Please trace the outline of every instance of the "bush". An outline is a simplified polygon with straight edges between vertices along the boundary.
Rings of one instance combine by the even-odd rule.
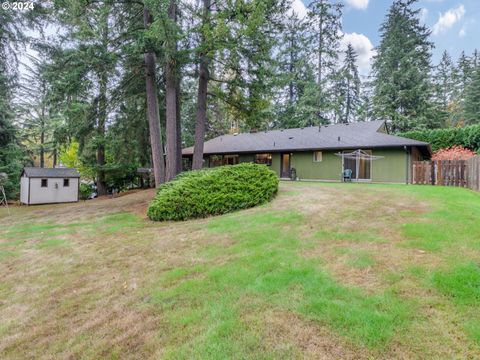
[[[156,221],[173,220],[183,220],[222,214],[241,209],[249,208],[269,201],[274,197],[278,190],[279,181],[275,173],[266,166],[252,163],[246,163],[232,166],[225,166],[209,169],[187,172],[180,175],[173,181],[160,186],[156,196],[150,205],[147,213],[149,218]]]
[[[455,145],[449,148],[437,150],[432,156],[431,160],[467,160],[476,155],[472,150],[463,147],[459,145]]]
[[[85,200],[89,199],[89,198],[93,192],[93,189],[91,185],[83,183],[81,183],[79,189],[80,195],[80,199]]]
[[[480,125],[474,125],[461,128],[435,129],[431,130],[412,131],[399,134],[398,135],[413,139],[430,143],[434,152],[440,149],[449,148],[453,146],[458,145],[472,150],[478,152],[480,151]]]

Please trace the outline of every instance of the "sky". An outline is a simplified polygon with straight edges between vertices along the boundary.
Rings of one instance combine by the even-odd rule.
[[[479,35],[480,17],[480,0],[419,0],[415,8],[421,9],[420,15],[422,20],[432,31],[430,40],[434,43],[435,47],[432,53],[433,65],[438,62],[444,50],[448,51],[455,61],[464,49],[469,56],[475,48],[480,49]],[[351,42],[357,52],[359,69],[364,76],[368,73],[371,63],[371,59],[380,41],[379,27],[384,20],[392,1],[382,0],[343,0],[345,5],[342,18],[344,37],[342,47]],[[306,8],[311,0],[293,0],[292,8],[302,16],[306,14]]]
[[[470,56],[476,47],[480,50],[480,42],[477,37],[480,33],[480,0],[419,0],[416,6],[420,11],[421,20],[432,30],[431,39],[435,46],[432,53],[433,66],[438,63],[444,50],[447,50],[454,60],[457,60],[463,49]],[[361,75],[365,76],[369,73],[373,56],[380,41],[379,27],[384,20],[392,1],[388,0],[338,0],[343,2],[345,6],[343,11],[342,22],[344,36],[341,47],[345,48],[350,42],[358,54],[357,64]],[[292,10],[304,18],[307,12],[307,7],[311,0],[292,0]],[[23,59],[24,63],[29,63],[28,59]],[[19,69],[23,72],[23,65]]]

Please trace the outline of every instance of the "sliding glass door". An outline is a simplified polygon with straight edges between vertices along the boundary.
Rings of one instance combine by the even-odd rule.
[[[352,181],[371,181],[371,160],[363,158],[360,155],[356,158],[343,158],[343,170],[351,169],[352,173]],[[372,152],[366,149],[365,153],[371,154]]]

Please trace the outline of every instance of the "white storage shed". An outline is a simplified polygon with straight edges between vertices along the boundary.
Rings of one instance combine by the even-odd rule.
[[[76,169],[68,168],[48,168],[26,167],[22,171],[20,186],[21,184],[20,199],[21,203],[29,205],[34,204],[62,203],[71,202],[77,202],[79,199],[79,193],[80,175]]]

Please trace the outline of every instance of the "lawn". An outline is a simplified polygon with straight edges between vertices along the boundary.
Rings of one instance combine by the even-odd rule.
[[[138,192],[113,199],[95,200],[84,203],[13,208],[11,217],[0,211],[0,358],[135,358],[196,359],[359,358],[480,358],[480,194],[457,188],[421,186],[300,183],[281,183],[278,197],[267,205],[219,217],[185,222],[153,223],[145,217],[147,204],[154,194],[152,190]]]

